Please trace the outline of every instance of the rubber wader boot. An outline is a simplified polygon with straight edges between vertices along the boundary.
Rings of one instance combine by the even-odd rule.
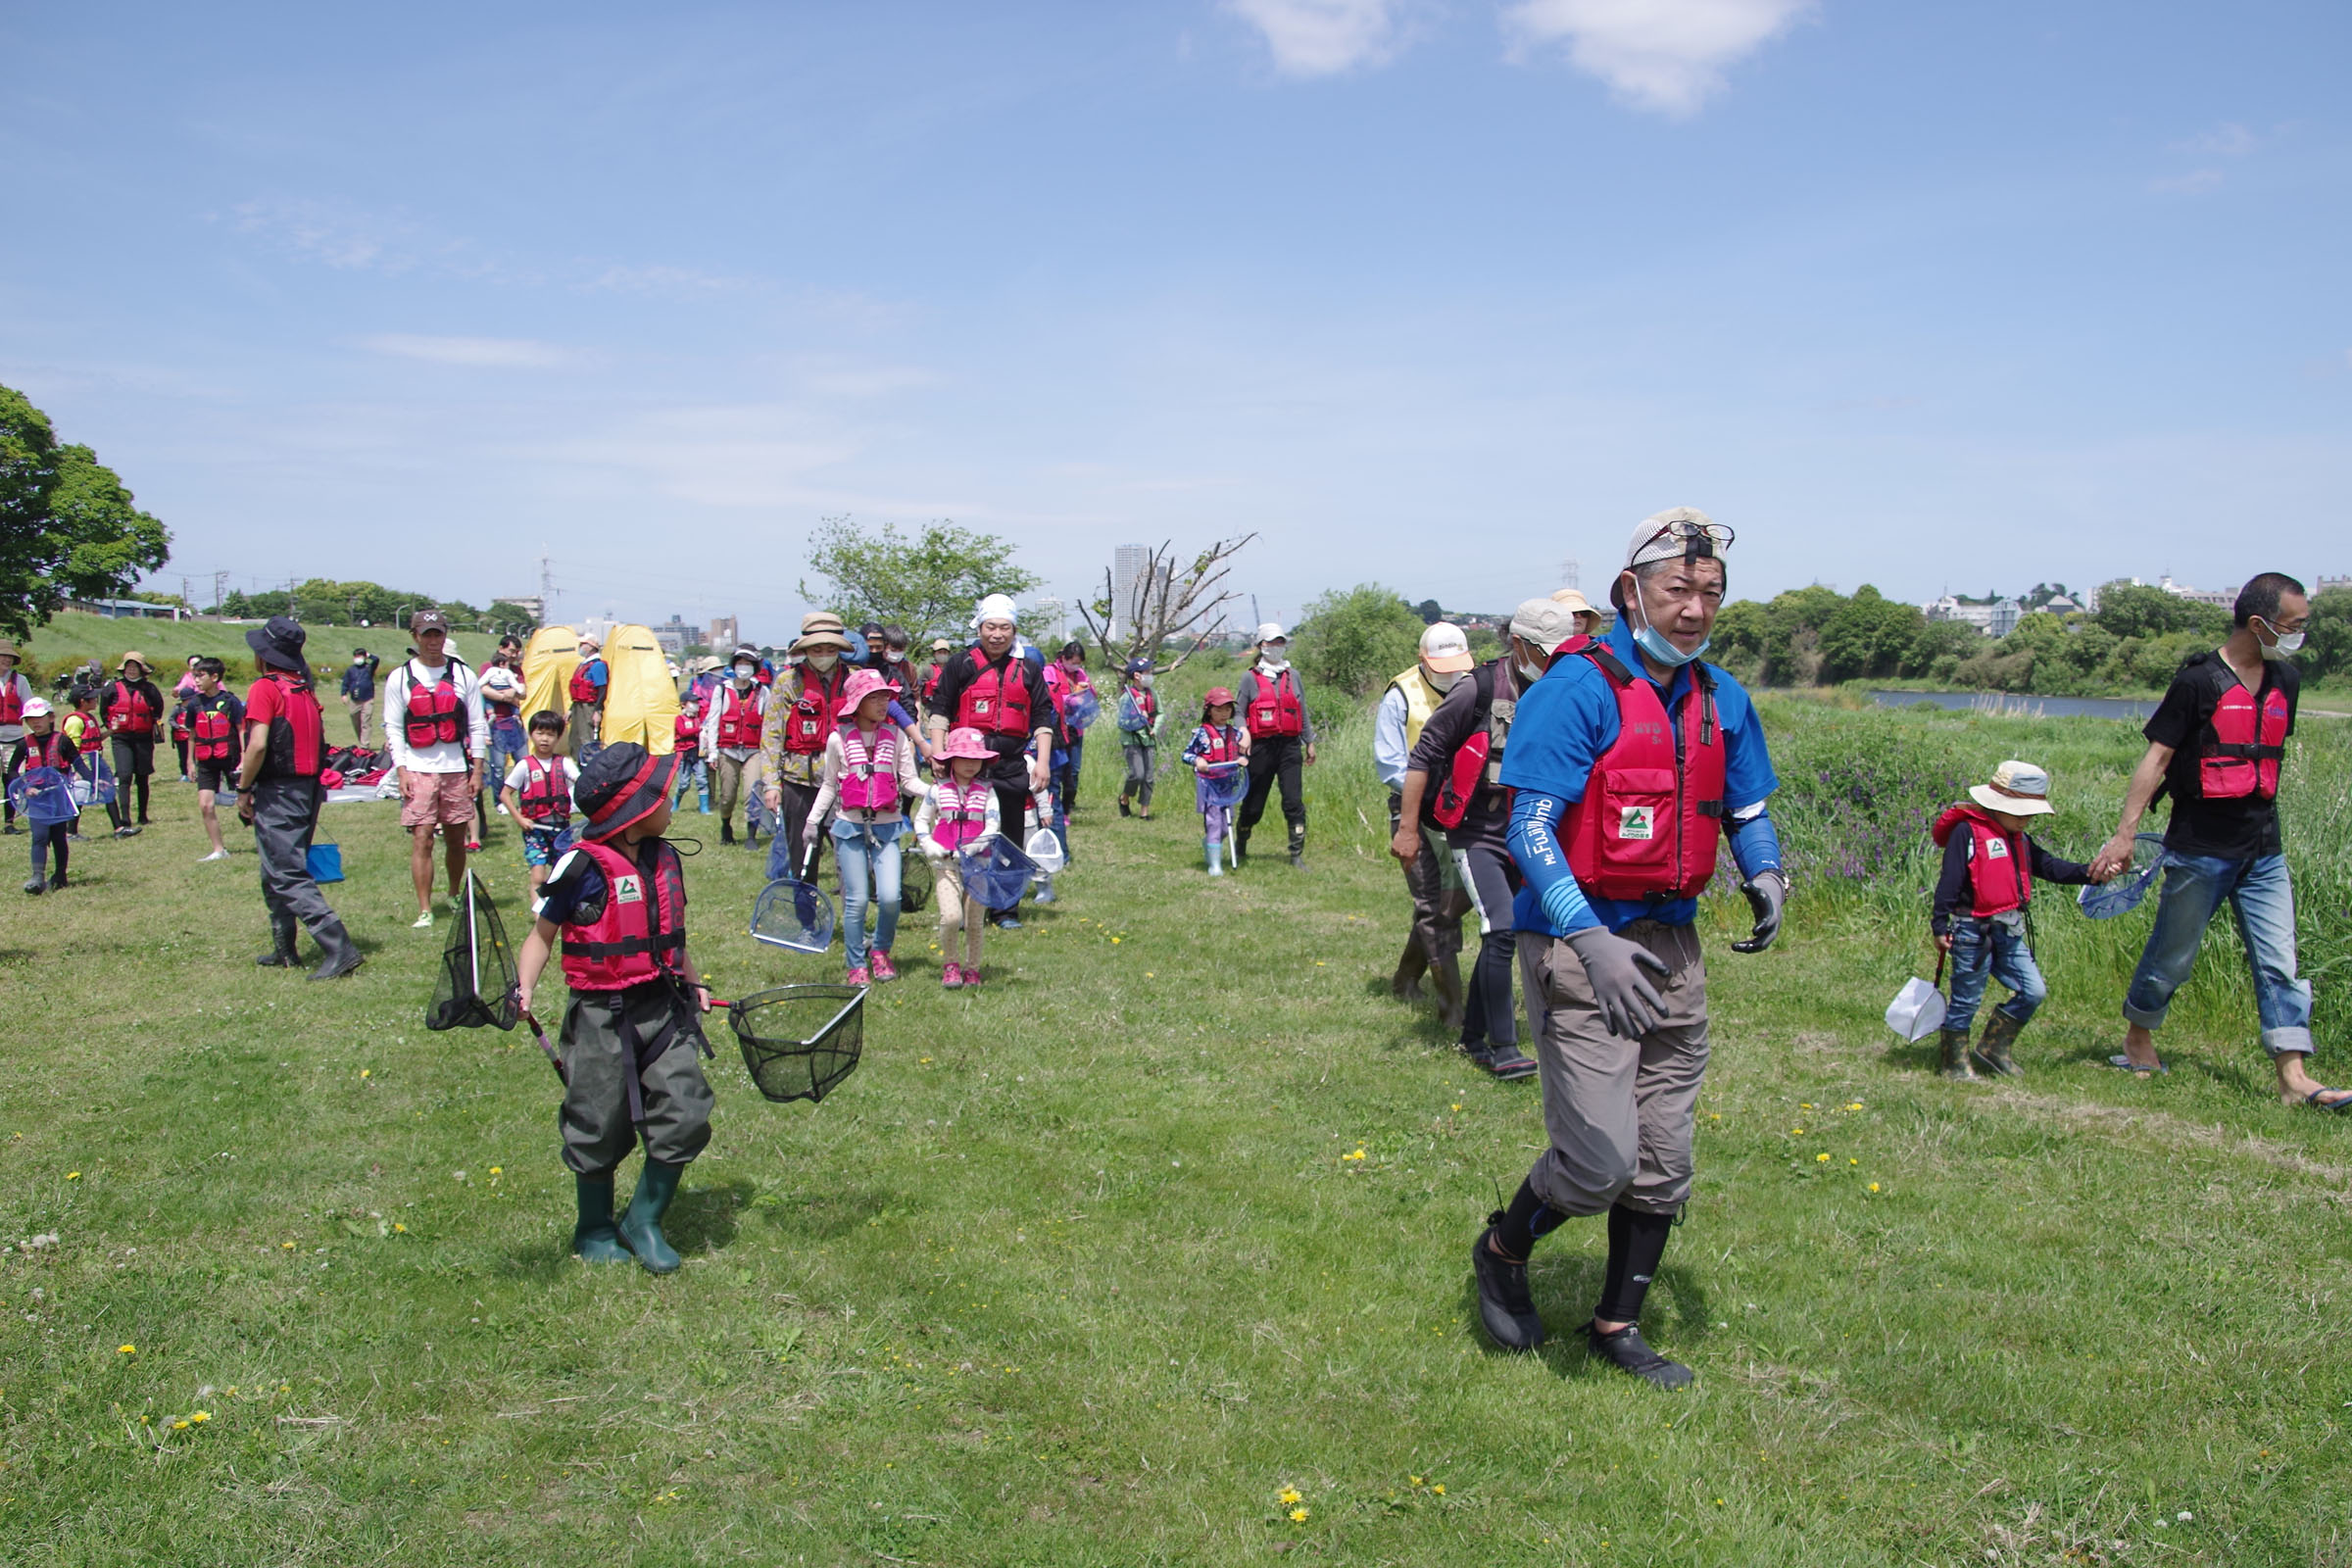
[[[686,1166],[648,1159],[645,1163],[631,1201],[615,1227],[621,1240],[645,1269],[660,1276],[676,1271],[683,1261],[661,1230],[661,1220],[674,1198]]]
[[[721,839],[722,845],[734,845],[735,837],[731,818],[722,817],[721,824]]]
[[[1449,1030],[1459,1030],[1462,1024],[1466,1000],[1457,957],[1451,955],[1430,961],[1428,974],[1440,1004],[1440,1015],[1443,1026]]]
[[[1224,875],[1223,860],[1223,846],[1220,840],[1208,837],[1204,842],[1204,856],[1207,874],[1211,876],[1220,876]]]
[[[1976,1081],[1977,1075],[1971,1068],[1968,1060],[1969,1037],[1967,1030],[1945,1029],[1939,1030],[1941,1076],[1947,1079],[1965,1081]]]
[[[1396,971],[1392,979],[1392,996],[1400,1002],[1416,1002],[1422,997],[1420,981],[1427,968],[1427,959],[1418,943],[1408,939],[1407,947],[1401,955]]]
[[[2022,1076],[2022,1069],[2015,1063],[2011,1054],[2011,1047],[2025,1025],[1994,1008],[1989,1015],[1978,1048],[1971,1055],[1972,1064],[1985,1074],[2008,1077]]]
[[[1304,869],[1303,860],[1303,849],[1305,841],[1305,829],[1301,826],[1292,830],[1289,838],[1288,851],[1290,862],[1294,868]]]
[[[292,915],[272,915],[271,922],[274,947],[271,952],[255,957],[255,964],[265,967],[298,967],[297,944],[298,924]]]
[[[620,1244],[613,1220],[614,1182],[611,1171],[598,1176],[575,1175],[578,1216],[572,1241],[572,1251],[589,1264],[631,1261],[631,1252]]]

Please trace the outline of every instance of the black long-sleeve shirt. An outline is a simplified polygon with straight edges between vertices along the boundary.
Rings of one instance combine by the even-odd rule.
[[[1969,867],[1977,838],[1963,823],[1951,832],[1945,844],[1942,866],[1934,901],[1932,931],[1938,936],[1948,933],[1954,917],[1967,918],[1974,906]],[[2023,835],[2029,854],[2029,868],[2034,879],[2058,885],[2082,885],[2089,882],[2089,865],[2049,855],[2031,835]]]

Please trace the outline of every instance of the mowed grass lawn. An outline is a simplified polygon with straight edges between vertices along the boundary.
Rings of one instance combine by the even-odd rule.
[[[1533,1271],[1554,1343],[1535,1358],[1494,1354],[1478,1334],[1466,1250],[1542,1142],[1536,1086],[1487,1083],[1384,989],[1403,930],[1401,882],[1359,828],[1324,823],[1303,875],[1276,859],[1207,883],[1185,786],[1150,824],[1114,817],[1103,747],[1061,904],[991,945],[983,996],[941,994],[924,915],[899,943],[908,978],[873,996],[863,1067],[822,1107],[763,1103],[718,1027],[716,1136],[672,1213],[686,1268],[668,1280],[570,1260],[571,1185],[556,1154],[556,1082],[523,1035],[422,1030],[440,932],[411,933],[405,847],[388,805],[328,808],[352,878],[331,894],[371,957],[356,980],[323,987],[250,965],[266,939],[251,854],[202,866],[191,790],[166,785],[146,837],[78,846],[75,890],[15,905],[1,933],[0,1561],[48,1564],[921,1563],[2348,1563],[2352,1123],[2274,1104],[2249,1017],[2205,1008],[2166,1034],[2171,1077],[2143,1083],[2104,1069],[2118,997],[2052,960],[2053,1001],[2021,1047],[2021,1085],[1944,1085],[1877,1017],[1916,952],[1925,916],[1807,890],[1775,953],[1733,956],[1734,900],[1708,916],[1717,1025],[1692,1204],[1650,1301],[1650,1336],[1699,1371],[1691,1393],[1664,1396],[1590,1362],[1578,1337],[1602,1266],[1597,1224],[1557,1232]],[[695,946],[726,996],[792,978],[838,979],[838,964],[755,948],[742,930],[760,871],[688,808]],[[515,835],[501,821],[482,863],[512,915],[521,882]]]

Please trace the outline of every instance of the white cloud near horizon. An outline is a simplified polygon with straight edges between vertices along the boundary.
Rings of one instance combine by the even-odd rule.
[[[1321,76],[1387,62],[1400,43],[1401,0],[1224,0],[1225,9],[1254,26],[1263,36],[1279,70],[1295,76]]]
[[[465,368],[548,369],[572,368],[588,363],[593,357],[579,350],[534,340],[486,337],[383,333],[359,339],[359,346],[377,355]]]
[[[1517,0],[1503,9],[1502,24],[1515,54],[1564,45],[1572,66],[1606,82],[1620,98],[1636,107],[1686,119],[1725,85],[1724,71],[1814,13],[1815,0]]]

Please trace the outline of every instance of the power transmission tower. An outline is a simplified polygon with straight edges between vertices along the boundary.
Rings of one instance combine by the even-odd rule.
[[[1562,588],[1581,589],[1581,568],[1579,559],[1573,556],[1564,559],[1560,566]]]
[[[543,543],[543,553],[540,559],[541,616],[543,624],[553,622],[553,607],[556,596],[551,560]]]

